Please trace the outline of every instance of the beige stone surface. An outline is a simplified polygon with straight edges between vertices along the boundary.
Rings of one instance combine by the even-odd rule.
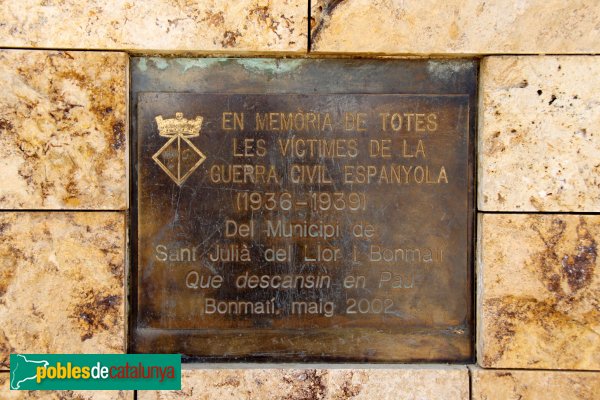
[[[27,400],[32,399],[55,400],[134,400],[133,391],[83,391],[79,390],[75,391],[20,391],[10,390],[10,381],[9,372],[4,373],[0,373],[0,398],[4,400]]]
[[[138,400],[211,399],[219,400],[264,399],[392,399],[415,400],[420,399],[467,400],[469,396],[467,367],[432,366],[428,367],[414,365],[405,367],[391,366],[367,369],[362,367],[339,369],[263,368],[257,369],[241,368],[225,369],[221,368],[182,370],[182,391],[138,391]]]
[[[479,362],[482,367],[600,370],[600,260],[598,256],[598,243],[600,239],[600,215],[504,214],[482,214],[479,220],[479,229],[477,264],[477,343]]]
[[[412,54],[495,54],[598,53],[600,49],[600,8],[597,1],[577,0],[570,1],[554,0],[523,0],[516,2],[499,0],[312,0],[311,33],[312,49],[317,52],[346,52]]]
[[[600,372],[562,371],[535,371],[513,370],[486,370],[472,367],[471,373],[472,385],[471,400],[592,400],[600,398]]]
[[[0,84],[3,88],[0,97],[0,167],[3,179],[0,188],[0,209],[126,209],[128,193],[127,173],[128,145],[128,55],[123,53],[2,50],[0,54]],[[2,7],[19,2],[2,2]]]
[[[600,208],[600,56],[531,56],[527,57],[491,57],[483,59],[480,72],[479,146],[479,170],[478,201],[480,210],[491,211],[564,211],[597,212]]]
[[[0,212],[0,367],[9,367],[9,353],[119,353],[124,351],[125,335],[124,302],[125,214],[112,212]]]
[[[308,18],[308,0],[209,0],[205,1],[169,0],[136,1],[132,0],[26,0],[12,1],[0,1],[0,14],[2,18],[0,25],[0,46],[7,47],[57,48],[76,49],[117,49],[138,51],[243,52],[305,52],[307,48]]]

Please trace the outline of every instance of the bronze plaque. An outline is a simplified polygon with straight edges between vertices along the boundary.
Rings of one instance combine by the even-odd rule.
[[[191,358],[213,359],[423,361],[461,361],[471,357],[472,328],[470,282],[472,204],[471,125],[470,93],[403,93],[399,90],[391,93],[179,93],[139,91],[136,101],[137,225],[133,350],[143,352],[179,352]]]

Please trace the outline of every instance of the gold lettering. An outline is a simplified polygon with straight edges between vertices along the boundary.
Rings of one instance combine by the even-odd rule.
[[[381,117],[382,131],[387,131],[387,119],[390,114],[388,113],[379,113],[379,114]]]
[[[435,113],[415,113],[409,112],[403,113],[397,112],[395,113],[379,113],[381,119],[382,131],[387,131],[389,126],[393,131],[397,132],[401,131],[408,132],[433,132],[438,129],[437,114]]]
[[[314,165],[292,164],[290,168],[290,174],[289,176],[291,181],[296,184],[303,183],[307,183],[311,184],[315,183],[326,184],[331,184],[332,180],[327,169],[326,165]]]
[[[231,165],[227,164],[213,164],[210,169],[209,176],[212,183],[225,184],[231,183],[240,184],[250,183],[279,184],[279,179],[274,165],[267,166],[259,164],[255,165],[245,164],[235,164]]]
[[[222,129],[227,131],[234,130],[244,130],[244,113],[230,112],[222,112]]]
[[[369,184],[373,183],[386,184],[435,184],[448,183],[446,171],[443,166],[438,170],[432,168],[428,165],[411,165],[394,164],[381,166],[369,165],[343,165],[343,180],[344,184]]]
[[[357,128],[356,130],[360,132],[362,131],[366,131],[366,113],[357,113],[356,117],[357,121]]]
[[[310,158],[337,158],[356,157],[358,153],[357,139],[323,139],[307,138],[308,139],[295,138],[291,139],[278,139],[278,145],[281,155],[287,157]]]
[[[391,122],[391,126],[394,131],[399,131],[402,127],[402,117],[400,114],[396,113],[395,112],[392,116]]]
[[[243,111],[240,115],[240,113],[234,113],[234,129],[237,130],[244,130],[244,115]]]
[[[261,114],[257,113],[256,114],[256,125],[255,130],[265,130],[267,125],[267,114],[263,114],[261,117]]]
[[[432,113],[427,116],[427,129],[431,132],[437,131],[438,126],[437,121],[437,114],[433,113]]]
[[[416,153],[415,151],[415,158],[418,158],[420,153],[422,158],[426,158],[425,154],[425,150],[423,141],[419,139],[418,141]]]
[[[267,115],[269,115],[269,130],[273,131],[277,131],[280,130],[280,114],[275,112],[271,112]]]
[[[329,113],[299,112],[292,113],[276,112],[271,112],[267,113],[256,113],[256,123],[255,130],[264,130],[276,132],[309,131],[323,131],[327,130],[331,131],[333,127],[331,116]]]
[[[344,129],[347,131],[366,131],[366,118],[367,114],[360,112],[356,113],[352,113],[346,112],[344,116]]]
[[[371,158],[375,158],[379,157],[386,158],[391,158],[391,139],[385,139],[377,140],[371,139],[369,147],[369,154]]]
[[[448,180],[445,168],[446,167],[442,166],[440,172],[438,179],[438,184],[443,182],[444,183],[448,184]]]
[[[425,114],[421,113],[417,113],[416,115],[415,113],[415,130],[418,132],[425,132],[426,130],[425,118]]]
[[[225,130],[232,130],[233,128],[231,125],[233,112],[223,112],[222,115],[222,129]]]

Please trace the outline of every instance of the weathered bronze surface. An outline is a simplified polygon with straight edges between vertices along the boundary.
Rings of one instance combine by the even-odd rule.
[[[475,67],[471,62],[457,61],[460,68],[404,61],[363,63],[362,67],[376,74],[391,70],[413,69],[414,80],[431,80],[418,94],[414,84],[392,86],[378,92],[369,84],[360,92],[334,90],[327,94],[311,90],[320,67],[344,71],[345,62],[338,61],[304,61],[300,68],[319,63],[314,71],[284,71],[308,81],[303,92],[283,82],[281,92],[248,89],[243,79],[272,80],[264,71],[241,73],[231,60],[220,65],[231,70],[232,87],[216,91],[199,85],[188,93],[170,92],[162,85],[143,81],[154,72],[137,71],[134,58],[133,77],[137,181],[132,333],[132,350],[142,352],[179,352],[191,358],[290,360],[455,361],[470,359],[472,346],[471,271],[472,197],[472,134]],[[175,81],[176,68],[162,68],[166,82]],[[210,71],[194,72],[209,79]],[[446,88],[444,81],[458,80]],[[381,75],[378,82],[391,79]]]

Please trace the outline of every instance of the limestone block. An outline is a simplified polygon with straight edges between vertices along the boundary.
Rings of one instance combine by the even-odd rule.
[[[395,399],[415,400],[420,399],[467,400],[469,396],[468,373],[466,367],[430,366],[381,366],[377,368],[365,368],[358,366],[339,369],[313,369],[295,368],[291,369],[273,368],[239,367],[229,368],[221,366],[216,368],[204,365],[197,369],[182,370],[182,391],[138,391],[138,399],[142,400],[209,399],[230,400],[247,399]]]
[[[596,212],[600,210],[600,69],[600,57],[579,56],[492,57],[483,59],[480,75],[478,204],[481,211],[561,211]]]
[[[136,1],[111,0],[107,1],[93,0],[20,0],[0,2],[0,13],[2,20],[0,27],[0,46],[9,47],[128,50],[133,51],[210,52],[306,52],[308,27],[308,0],[243,0],[239,1],[221,0],[196,1],[172,0]]]
[[[0,167],[3,176],[0,188],[0,209],[126,209],[128,193],[127,173],[128,147],[128,55],[123,53],[2,50],[0,54],[0,84],[3,88],[0,97]],[[5,7],[16,2],[2,2],[0,8]]]
[[[3,367],[8,367],[10,353],[122,353],[125,349],[125,310],[124,270],[125,248],[125,214],[112,212],[0,212],[0,362]]]
[[[472,400],[510,400],[514,399],[525,400],[592,400],[597,399],[600,392],[600,372],[564,371],[536,371],[514,370],[488,370],[476,368],[471,368],[472,391]]]
[[[545,214],[482,214],[479,220],[477,275],[477,341],[479,364],[484,367],[503,368],[600,370],[600,260],[597,255],[600,238],[600,216],[557,215]]]
[[[345,52],[396,54],[485,54],[598,53],[600,49],[600,27],[597,22],[600,17],[600,9],[596,1],[524,0],[517,2],[493,0],[312,0],[311,5],[311,47],[314,52]]]

